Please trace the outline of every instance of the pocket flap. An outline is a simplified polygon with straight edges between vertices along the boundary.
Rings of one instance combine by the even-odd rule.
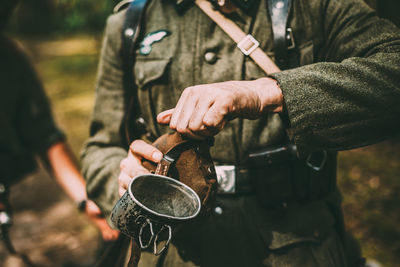
[[[166,66],[167,67],[172,59],[163,59],[141,58],[137,58],[136,63],[134,68],[134,72],[137,85],[141,88],[147,84],[162,78],[166,70]]]
[[[261,237],[270,250],[275,250],[280,249],[285,247],[303,243],[314,243],[318,244],[324,241],[333,228],[335,223],[335,219],[324,201],[319,201],[303,203],[296,202],[283,202],[281,208],[267,209],[262,212],[254,213],[255,217],[253,217],[258,225],[258,230]]]
[[[304,243],[319,243],[322,241],[313,235],[300,236],[292,233],[286,233],[272,232],[272,239],[268,247],[272,250],[280,249],[281,248],[295,244]]]

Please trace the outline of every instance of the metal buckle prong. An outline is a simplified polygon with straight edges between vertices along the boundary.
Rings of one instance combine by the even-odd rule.
[[[259,45],[259,43],[252,35],[248,34],[237,44],[237,47],[241,50],[243,54],[247,56],[251,54]],[[253,44],[248,48],[244,47],[250,42]]]
[[[293,33],[292,28],[287,28],[286,33],[286,39],[288,43],[288,45],[287,49],[290,50],[295,48],[296,47]]]
[[[328,157],[328,154],[326,150],[323,150],[318,152],[322,152],[322,159],[318,165],[313,163],[312,164],[312,159],[313,153],[312,153],[307,157],[306,162],[307,166],[308,166],[314,170],[317,171],[321,171],[324,167]]]

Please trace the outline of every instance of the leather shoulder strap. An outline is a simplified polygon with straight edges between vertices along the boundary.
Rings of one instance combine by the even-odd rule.
[[[287,37],[288,32],[287,29],[287,24],[290,10],[291,6],[291,0],[268,0],[268,9],[272,24],[273,35],[274,39],[274,43],[275,61],[281,69],[285,69],[289,67]]]
[[[196,5],[220,27],[230,38],[237,43],[237,47],[242,51],[244,55],[248,56],[254,60],[254,61],[267,75],[273,73],[280,71],[279,67],[275,64],[259,46],[259,42],[250,34],[246,35],[234,22],[226,17],[220,12],[214,8],[212,4],[207,0],[195,0]]]
[[[145,11],[146,6],[149,0],[136,0],[130,2],[129,6],[126,13],[121,35],[122,41],[121,51],[123,63],[123,69],[124,73],[123,80],[123,84],[125,96],[125,106],[124,123],[121,128],[122,136],[124,136],[128,145],[132,140],[140,137],[145,129],[145,125],[140,116],[141,112],[137,93],[137,89],[134,82],[133,69],[135,58],[134,48],[137,44]]]

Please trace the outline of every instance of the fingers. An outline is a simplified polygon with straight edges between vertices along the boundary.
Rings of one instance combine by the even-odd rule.
[[[116,230],[111,229],[106,231],[101,231],[102,237],[104,241],[114,241],[118,238],[119,234],[120,233]]]
[[[190,90],[192,89],[190,87],[185,89],[180,97],[172,115],[170,123],[170,127],[175,130],[178,123],[178,120],[181,113],[186,100]]]
[[[218,89],[208,85],[201,85],[199,86],[189,87],[184,90],[175,108],[161,112],[157,117],[157,121],[162,124],[169,124],[170,128],[190,138],[200,140],[213,136],[216,134],[225,126],[226,122],[224,115],[227,109],[216,108],[221,106],[220,102],[227,103],[226,98],[224,93],[218,91]],[[215,114],[208,115],[209,119],[204,122],[204,117],[210,113],[217,113]],[[218,106],[216,102],[220,103]]]
[[[120,186],[118,190],[119,196],[120,197],[121,197],[125,194],[126,190],[125,188],[124,190],[124,188]]]
[[[119,192],[120,198],[123,195],[128,188],[129,185],[132,179],[133,178],[124,172],[122,170],[118,178],[119,188]]]
[[[87,201],[86,210],[86,214],[88,217],[92,222],[92,223],[96,225],[100,231],[104,240],[107,241],[111,241],[117,239],[119,235],[119,231],[113,229],[109,226],[102,213],[100,209],[93,201],[89,200]]]
[[[108,241],[116,240],[120,234],[119,231],[113,229],[108,225],[107,221],[103,218],[96,218],[92,219],[93,223],[98,227],[101,233],[103,240]]]
[[[142,157],[150,161],[156,162],[157,163],[162,159],[163,155],[158,149],[142,140],[135,140],[130,146],[130,151],[133,155],[131,156],[136,156],[135,159],[138,160]]]
[[[189,128],[189,122],[194,114],[193,113],[195,109],[198,104],[198,100],[197,99],[192,97],[192,98],[188,97],[185,102],[180,113],[176,115],[174,112],[173,116],[173,118],[175,114],[178,118],[177,123],[176,125],[171,125],[171,129],[173,127],[179,132],[186,132],[186,130],[190,130],[187,132],[189,133],[194,130]]]
[[[199,101],[194,109],[193,115],[192,116],[188,124],[189,128],[193,131],[204,131],[206,128],[203,122],[204,115],[206,114],[213,102],[209,101]]]
[[[222,130],[227,122],[226,117],[228,113],[228,112],[227,108],[222,106],[216,105],[212,105],[205,114],[203,118],[202,123],[207,127],[213,128],[218,130]]]
[[[164,111],[158,114],[157,118],[157,122],[164,125],[168,125],[170,122],[172,115],[174,111],[174,109],[170,109],[165,111]]]
[[[158,149],[142,140],[136,140],[131,143],[127,157],[123,159],[120,163],[120,169],[121,171],[118,178],[119,187],[118,192],[121,197],[128,188],[129,185],[132,179],[133,178],[139,175],[150,173],[142,164],[142,158],[158,163],[162,159],[163,155]]]

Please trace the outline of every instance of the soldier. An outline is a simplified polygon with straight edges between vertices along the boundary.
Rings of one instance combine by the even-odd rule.
[[[364,261],[356,252],[348,253],[350,246],[345,232],[336,180],[336,151],[373,143],[398,132],[400,68],[400,31],[392,23],[381,19],[361,0],[213,1],[216,8],[253,38],[252,43],[274,58],[282,71],[267,75],[249,56],[220,28],[191,1],[169,1],[151,0],[141,15],[129,17],[132,6],[111,16],[107,23],[98,76],[96,101],[90,131],[91,135],[82,154],[83,170],[88,183],[88,194],[108,214],[133,177],[148,172],[141,164],[142,159],[158,162],[163,156],[158,150],[143,140],[127,141],[124,131],[134,126],[128,137],[138,137],[145,121],[148,132],[146,136],[158,136],[173,129],[190,138],[199,139],[216,136],[212,155],[221,178],[228,177],[228,181],[222,181],[215,211],[195,232],[188,231],[176,238],[166,254],[159,258],[144,253],[140,264],[146,266],[363,266]],[[125,36],[135,36],[139,33],[130,27],[129,21],[142,20],[139,41],[134,48],[134,57],[127,65],[124,52]],[[234,187],[222,186],[234,183]]]

